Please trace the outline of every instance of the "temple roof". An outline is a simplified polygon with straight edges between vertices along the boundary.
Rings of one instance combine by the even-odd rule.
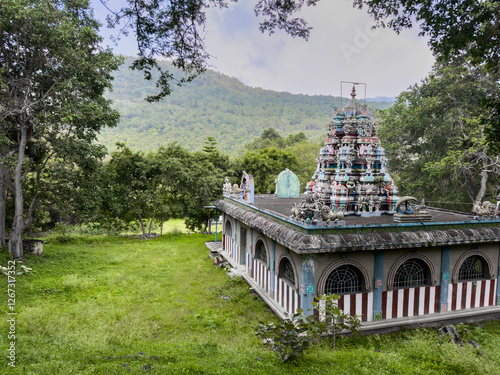
[[[342,225],[307,225],[289,219],[289,211],[292,204],[302,199],[285,198],[279,199],[256,197],[254,206],[228,197],[214,203],[217,208],[235,218],[249,227],[254,229],[299,254],[305,254],[386,249],[397,249],[500,242],[500,219],[480,220],[474,220],[472,216],[466,214],[440,210],[432,210],[432,221],[423,223],[393,223],[390,215],[384,215],[377,217],[360,219],[356,216],[347,216]]]
[[[347,103],[342,109],[342,114],[345,116],[353,116],[362,115],[362,111],[364,107],[365,106],[361,105],[358,99],[356,99],[356,90],[354,84],[352,90],[351,94],[351,98]]]

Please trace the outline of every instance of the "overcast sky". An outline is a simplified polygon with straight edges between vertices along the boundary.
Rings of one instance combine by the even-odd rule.
[[[280,31],[271,36],[261,33],[258,28],[259,20],[254,16],[253,8],[255,1],[242,0],[226,9],[209,9],[205,37],[207,51],[213,56],[209,62],[213,69],[236,78],[250,86],[273,90],[314,95],[340,95],[340,81],[363,82],[367,84],[367,97],[386,96],[395,96],[428,75],[434,62],[425,38],[418,37],[418,29],[406,30],[399,35],[390,30],[381,29],[371,30],[373,22],[365,11],[352,8],[352,0],[323,0],[315,7],[306,8],[301,14],[313,28],[309,41],[291,37]],[[107,37],[105,41],[116,53],[132,55],[136,52],[133,42],[124,40],[116,47]],[[108,12],[98,0],[93,0],[96,17],[103,21]],[[107,4],[110,9],[117,10],[122,0],[109,0]],[[347,96],[350,87],[344,86],[343,96]],[[108,31],[103,27],[102,34],[108,35],[116,31]]]

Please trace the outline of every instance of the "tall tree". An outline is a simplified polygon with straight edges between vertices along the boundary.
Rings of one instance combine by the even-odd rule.
[[[2,124],[0,166],[9,181],[6,186],[13,191],[15,210],[9,241],[9,251],[13,257],[23,257],[22,236],[32,221],[38,194],[43,187],[39,183],[45,179],[43,171],[51,159],[64,163],[72,163],[76,158],[85,157],[84,153],[75,155],[71,147],[77,144],[91,144],[102,127],[115,125],[118,120],[118,113],[110,108],[110,103],[103,98],[104,91],[111,87],[111,71],[118,68],[120,60],[100,47],[101,39],[98,34],[99,23],[94,19],[87,0],[2,0],[0,11],[0,31],[2,38],[0,50],[0,117]],[[36,184],[30,202],[25,202],[24,189],[29,175]]]
[[[430,39],[429,43],[434,54],[440,63],[449,63],[456,59],[466,59],[476,67],[485,69],[494,76],[500,72],[500,0],[437,0],[433,1],[425,0],[354,0],[354,5],[360,8],[367,7],[369,13],[377,21],[377,25],[391,28],[398,33],[405,28],[411,28],[415,22],[419,24],[421,35],[427,35]],[[500,97],[485,97],[482,104],[484,110],[480,120],[485,129],[486,137],[490,148],[500,151]]]
[[[399,185],[403,193],[409,195],[415,194],[430,201],[443,201],[463,203],[481,201],[488,196],[495,197],[500,189],[500,155],[485,144],[485,127],[480,120],[484,110],[481,104],[485,98],[500,95],[500,87],[497,77],[482,69],[474,68],[462,61],[462,64],[446,65],[439,64],[435,66],[432,74],[421,83],[400,94],[394,106],[382,112],[383,125],[380,134],[388,153],[391,170],[400,178]]]
[[[116,219],[126,223],[136,222],[140,224],[143,234],[151,234],[152,226],[156,218],[161,217],[163,222],[169,217],[179,213],[178,197],[177,190],[186,172],[182,154],[175,154],[174,150],[180,150],[175,144],[162,148],[155,153],[151,152],[146,155],[142,152],[135,152],[122,143],[118,143],[119,149],[111,154],[111,159],[106,165],[107,176],[105,180],[107,186],[104,193],[105,197],[103,201],[104,215],[107,220]]]
[[[35,173],[28,175],[25,184],[25,200],[30,201],[36,193],[37,208],[33,213],[33,222],[29,230],[33,228],[39,229],[52,227],[57,223],[71,224],[88,223],[96,223],[99,219],[100,198],[103,184],[102,161],[106,155],[106,149],[101,146],[84,141],[80,142],[71,142],[70,154],[63,158],[60,153],[52,158],[43,169],[43,177],[37,182],[38,168],[34,166]]]
[[[298,167],[298,160],[297,155],[295,155],[290,152],[275,148],[266,148],[254,151],[250,151],[245,154],[242,161],[242,168],[254,177],[255,191],[257,193],[275,192],[275,180],[281,172],[287,168],[293,171]]]
[[[0,248],[3,248],[6,244],[6,207],[7,201],[6,192],[7,194],[5,180],[6,176],[5,174],[5,170],[0,168]]]
[[[300,141],[302,142],[295,143],[285,148],[284,150],[297,156],[297,166],[292,171],[297,174],[303,191],[305,188],[307,183],[311,180],[316,169],[316,159],[320,149],[323,145],[323,142],[305,141]]]
[[[214,201],[222,197],[222,187],[226,176],[233,177],[237,175],[234,164],[227,155],[222,154],[217,148],[215,138],[211,137],[207,137],[207,141],[201,152],[197,152],[190,154],[187,160],[189,173],[187,173],[183,182],[183,199],[186,211],[185,212],[188,217],[186,224],[187,228],[194,230],[207,231],[211,213],[203,207],[212,205]]]
[[[290,169],[297,174],[302,187],[305,188],[305,184],[310,181],[314,173],[316,166],[315,160],[322,144],[322,142],[307,141],[307,136],[302,132],[295,134],[291,134],[284,138],[273,128],[268,128],[263,131],[260,137],[256,138],[245,146],[246,149],[255,153],[250,157],[254,159],[260,150],[276,148],[288,154],[292,154],[296,156],[296,162],[293,161],[284,167]],[[270,176],[269,181],[265,182],[267,189],[263,191],[272,191],[272,176]],[[246,164],[249,170],[254,170],[255,166]],[[245,160],[249,163],[250,153]],[[279,173],[284,169],[280,169],[277,173]],[[276,173],[275,170],[271,173]]]

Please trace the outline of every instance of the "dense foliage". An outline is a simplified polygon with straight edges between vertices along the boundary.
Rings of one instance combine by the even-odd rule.
[[[413,23],[417,23],[421,31],[421,35],[427,35],[430,39],[429,43],[434,53],[443,64],[457,57],[464,57],[477,66],[483,65],[492,72],[498,72],[500,65],[500,29],[499,25],[500,9],[500,3],[496,0],[486,0],[482,1],[470,0],[437,0],[433,1],[421,0],[354,0],[354,4],[360,8],[366,6],[370,15],[374,17],[378,25],[391,28],[399,33],[403,29],[412,27]]]
[[[241,157],[231,157],[219,151],[216,138],[207,137],[200,151],[190,151],[175,141],[148,153],[141,151],[134,151],[124,143],[116,143],[117,150],[112,152],[110,156],[103,159],[104,154],[92,155],[90,146],[85,163],[72,171],[57,168],[57,163],[48,163],[45,174],[51,177],[52,186],[38,194],[39,210],[34,211],[32,228],[37,232],[59,226],[78,224],[97,226],[110,233],[116,233],[136,226],[140,227],[144,235],[152,234],[152,228],[162,228],[164,222],[172,218],[184,218],[188,228],[194,231],[207,231],[214,212],[204,207],[212,205],[215,200],[222,198],[222,187],[226,176],[232,184],[240,184],[243,169],[255,177],[256,193],[275,192],[275,179],[286,167],[297,173],[303,186],[311,177],[315,168],[314,160],[320,146],[318,142],[309,142],[303,133],[284,138],[273,129],[266,129],[254,143],[268,147],[249,149]],[[32,196],[35,182],[30,179],[31,184],[26,185],[26,196]]]
[[[153,93],[156,87],[152,84],[144,81],[138,72],[130,71],[126,66],[133,60],[127,59],[125,64],[114,74],[113,91],[106,96],[113,101],[113,107],[121,113],[121,119],[117,127],[103,130],[98,140],[111,151],[115,150],[117,142],[125,142],[132,150],[152,151],[173,141],[177,141],[191,151],[201,149],[207,136],[211,136],[216,139],[221,152],[232,155],[244,149],[245,145],[257,137],[266,129],[271,127],[285,136],[298,134],[302,132],[311,140],[325,136],[327,124],[334,107],[340,107],[341,99],[337,97],[297,95],[248,87],[236,79],[208,70],[188,84],[175,88],[170,95],[160,102],[148,103],[143,100],[145,96]],[[373,108],[387,108],[393,103],[373,101],[368,104]]]
[[[172,218],[186,217],[186,226],[192,230],[206,231],[210,219],[214,213],[204,208],[212,205],[214,201],[222,197],[222,187],[226,176],[233,183],[240,184],[242,170],[254,175],[257,193],[274,192],[275,185],[274,180],[284,168],[295,169],[301,165],[296,155],[290,151],[276,148],[267,148],[250,151],[240,158],[231,158],[218,150],[217,143],[213,137],[207,137],[202,150],[191,152],[177,143],[172,143],[151,152],[134,151],[121,142],[117,144],[118,150],[111,153],[111,157],[96,168],[93,184],[85,191],[85,184],[80,188],[77,195],[93,195],[92,204],[97,208],[92,218],[82,217],[84,221],[97,223],[111,231],[122,230],[132,224],[137,224],[141,227],[143,234],[149,234],[153,225],[162,228],[162,223]],[[309,142],[301,136],[294,138],[298,141],[287,147],[306,148],[313,155],[317,154],[318,145]],[[306,183],[313,173],[308,169],[301,170],[308,177],[301,183]],[[270,132],[264,132],[263,137]],[[282,138],[277,132],[277,137]]]
[[[32,222],[38,196],[50,190],[54,181],[77,170],[86,169],[89,160],[100,154],[100,147],[94,145],[96,135],[102,127],[115,125],[119,114],[110,108],[110,103],[102,96],[112,80],[110,72],[118,67],[120,59],[100,47],[101,38],[97,32],[99,26],[86,0],[14,0],[3,0],[0,9],[0,33],[3,39],[0,48],[0,184],[10,189],[9,198],[13,200],[14,211],[9,241],[9,250],[14,257],[22,256],[22,235]],[[3,187],[0,192],[0,245],[3,241],[6,195]]]
[[[309,141],[303,132],[283,137],[273,128],[264,129],[260,137],[256,138],[245,146],[247,150],[242,159],[242,169],[253,175],[256,183],[256,193],[275,193],[275,180],[280,172],[287,168],[296,174],[299,178],[303,190],[312,177],[316,167],[315,161],[322,143],[317,141]]]
[[[478,69],[483,69],[493,75],[497,75],[500,71],[500,2],[496,0],[438,0],[434,1],[420,0],[407,1],[403,0],[354,0],[354,4],[360,8],[366,6],[370,15],[377,21],[377,25],[391,28],[398,33],[405,28],[411,28],[414,23],[418,24],[421,31],[420,35],[425,35],[430,38],[429,43],[438,62],[445,64],[454,64],[458,62],[466,61]],[[500,152],[500,96],[486,96],[481,104],[483,112],[479,119],[480,123],[484,127],[485,139],[488,143],[489,148]]]
[[[101,180],[101,187],[94,186],[95,198],[100,201],[100,214],[95,219],[111,230],[119,230],[135,223],[139,224],[144,235],[150,234],[154,223],[161,229],[164,222],[173,217],[187,217],[186,223],[189,229],[206,231],[211,212],[203,208],[209,206],[222,195],[222,185],[226,176],[232,177],[236,173],[232,171],[233,163],[228,156],[223,155],[217,150],[216,141],[209,137],[203,150],[191,153],[177,143],[173,143],[146,154],[141,151],[134,151],[121,142],[117,144],[119,149],[111,154],[111,159],[102,165]]]
[[[405,195],[413,195],[439,206],[442,201],[455,202],[455,205],[443,207],[469,211],[473,202],[480,202],[484,199],[495,200],[500,190],[500,156],[485,143],[485,126],[481,121],[484,111],[482,104],[486,98],[500,96],[500,87],[497,76],[464,63],[448,65],[436,64],[431,75],[399,96],[394,106],[382,113],[384,125],[380,132],[383,143],[387,150],[392,174],[398,177],[400,190]]]

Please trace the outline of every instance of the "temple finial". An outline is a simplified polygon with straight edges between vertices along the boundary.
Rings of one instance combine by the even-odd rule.
[[[355,85],[354,84],[352,90],[351,95],[352,99],[355,99],[356,95]]]

